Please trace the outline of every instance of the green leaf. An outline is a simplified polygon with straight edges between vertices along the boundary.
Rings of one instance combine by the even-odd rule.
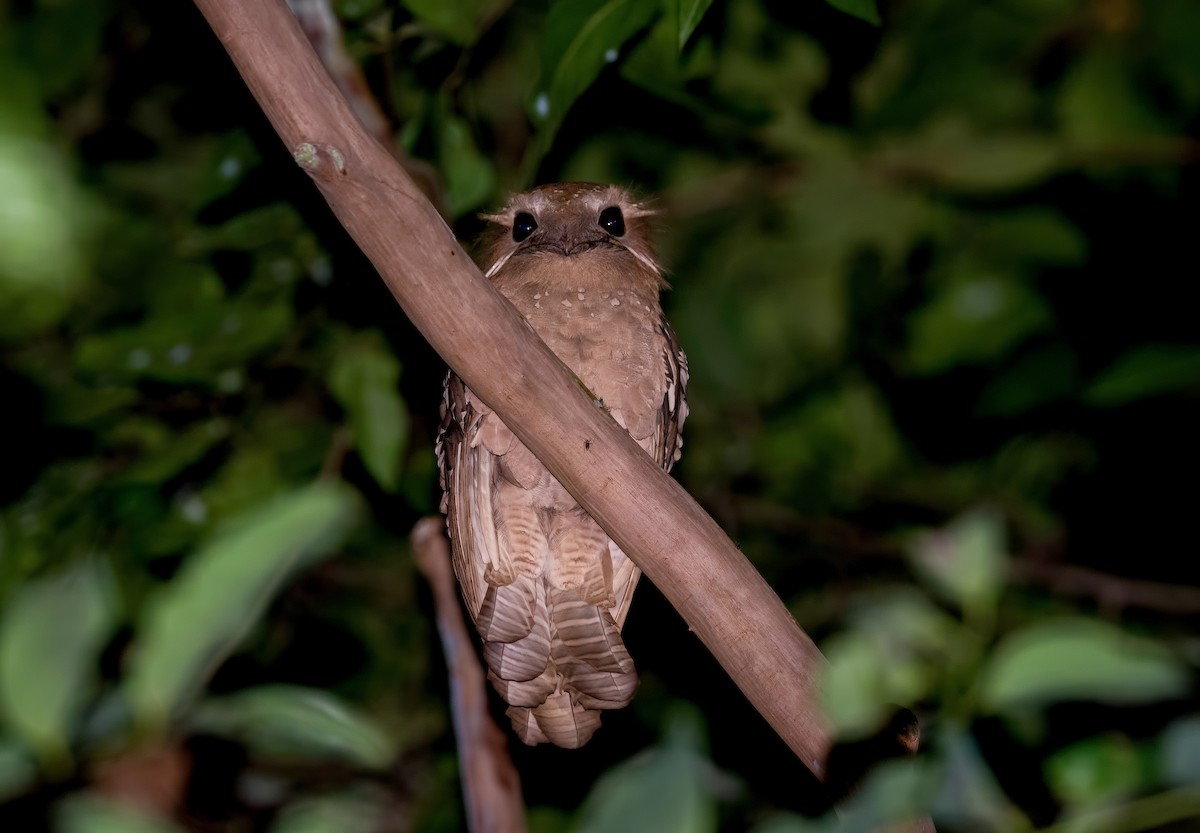
[[[917,536],[908,548],[909,559],[916,569],[944,595],[968,613],[991,617],[997,599],[1005,584],[1008,558],[1002,518],[996,512],[980,509],[966,514],[944,529]]]
[[[1160,763],[1164,781],[1174,786],[1193,786],[1200,785],[1200,715],[1191,715],[1175,721],[1167,726],[1161,737]]]
[[[403,5],[419,20],[435,32],[460,45],[465,45],[474,42],[481,24],[498,4],[499,0],[403,0]]]
[[[132,445],[144,453],[116,479],[123,484],[161,484],[177,475],[202,458],[214,445],[227,437],[231,427],[228,421],[221,419],[203,421],[183,431],[175,431],[156,420],[134,417],[130,417],[114,428],[109,436],[116,446]]]
[[[544,806],[526,807],[526,820],[529,833],[560,833],[565,830],[569,830],[573,814],[564,809]]]
[[[876,0],[825,0],[834,8],[858,18],[875,26],[880,26],[882,22],[878,12]]]
[[[1086,390],[1084,397],[1090,404],[1102,407],[1112,407],[1159,395],[1182,390],[1195,390],[1200,388],[1200,348],[1188,346],[1162,345],[1147,345],[1133,349],[1123,355],[1101,373]]]
[[[369,833],[380,829],[385,810],[380,801],[371,794],[346,792],[339,794],[304,798],[287,806],[268,829],[269,833]]]
[[[187,242],[187,251],[192,252],[206,252],[216,249],[226,249],[240,251],[253,251],[277,242],[290,242],[303,232],[303,222],[299,214],[291,204],[279,202],[266,205],[241,212],[220,225],[212,228],[202,227],[195,229]],[[231,167],[241,165],[234,157],[227,157],[225,164]]]
[[[1104,622],[1074,618],[1040,623],[1011,634],[999,644],[983,674],[982,701],[987,708],[998,711],[1075,699],[1113,703],[1143,703],[1182,695],[1188,690],[1189,676],[1179,660],[1163,646],[1148,639],[1136,637]]]
[[[681,53],[689,39],[712,4],[712,0],[673,0],[677,20],[678,48]]]
[[[987,257],[996,259],[1030,261],[1042,264],[1077,266],[1085,262],[1090,243],[1077,226],[1065,219],[1059,212],[1045,208],[1029,207],[1022,209],[993,214],[982,223],[982,232]],[[966,232],[973,235],[976,230],[970,229]]]
[[[751,829],[750,833],[833,833],[838,830],[839,826],[836,819],[831,817],[817,820],[810,819],[802,816],[789,814],[779,814],[771,817]]]
[[[855,793],[838,811],[841,823],[832,829],[842,833],[864,833],[894,829],[903,822],[926,814],[926,808],[931,799],[933,780],[930,776],[931,768],[926,761],[889,760],[883,762],[869,772],[865,780]]]
[[[73,300],[89,280],[90,254],[85,244],[91,204],[73,177],[70,160],[52,143],[7,132],[7,127],[0,127],[0,339],[19,339],[56,322],[66,314]],[[0,102],[0,125],[16,117]]]
[[[961,646],[965,637],[962,626],[914,588],[864,594],[850,613],[848,627],[824,640],[820,647],[828,662],[824,669],[822,696],[826,711],[841,737],[848,739],[872,733],[895,708],[894,704],[919,702],[936,690],[953,658],[955,646]]]
[[[1077,390],[1076,358],[1073,350],[1065,344],[1054,344],[1038,350],[1019,359],[1016,364],[995,376],[981,394],[977,406],[977,413],[986,416],[1010,417],[1018,415],[1049,403],[1066,399]]]
[[[933,802],[932,810],[940,825],[944,824],[959,830],[982,831],[1029,830],[1033,827],[1010,802],[998,784],[991,768],[982,756],[976,742],[969,732],[952,723],[944,723],[933,745],[938,751],[943,775]]]
[[[116,609],[115,591],[106,566],[89,558],[57,574],[25,584],[8,602],[0,632],[0,706],[9,724],[24,737],[51,767],[65,763],[77,713],[88,695],[97,657],[114,624]]]
[[[401,459],[407,439],[409,422],[407,408],[397,389],[401,366],[382,340],[374,337],[361,337],[339,350],[329,374],[329,386],[335,397],[347,412],[356,447],[367,469],[379,484],[389,492],[396,491],[399,481]]]
[[[1131,64],[1127,57],[1108,51],[1097,50],[1084,53],[1083,57],[1072,64],[1063,81],[1058,100],[1058,115],[1064,134],[1080,147],[1089,148],[1124,143],[1152,134],[1169,134],[1169,128],[1164,120],[1154,109],[1151,103],[1154,98],[1136,84],[1131,76]]]
[[[665,15],[653,24],[645,35],[639,38],[623,60],[620,69],[622,77],[666,102],[688,108],[704,118],[719,118],[716,104],[695,92],[695,81],[711,78],[715,63],[715,51],[712,39],[704,38],[681,54],[678,42],[679,34],[677,16]],[[686,181],[687,175],[678,172],[700,157],[694,154],[680,154],[680,149],[659,136],[665,165],[669,164],[675,172],[670,175],[673,179]],[[580,154],[621,154],[612,142],[598,137],[572,159],[573,166],[581,163]],[[610,181],[619,177],[613,173],[592,176],[591,181]],[[636,140],[639,152],[646,153],[645,138],[640,135]],[[646,161],[654,165],[654,157],[647,157]]]
[[[445,197],[447,209],[452,216],[457,217],[480,207],[491,195],[495,185],[495,175],[491,162],[478,150],[466,120],[447,113],[440,120],[440,141],[439,154],[440,168],[445,176],[446,186]]]
[[[37,767],[28,750],[22,746],[9,740],[0,738],[0,804],[28,791],[37,779]]]
[[[367,769],[383,769],[393,760],[396,750],[384,730],[365,716],[356,712],[336,697],[321,690],[282,685],[248,689],[226,697],[209,699],[199,704],[189,723],[193,730],[225,736],[239,741],[256,756],[304,762],[336,761]]]
[[[369,18],[377,14],[384,5],[385,0],[340,0],[335,5],[335,13],[344,20],[358,22]]]
[[[881,722],[888,703],[894,700],[888,688],[884,668],[892,659],[883,648],[869,634],[858,632],[838,633],[823,642],[822,651],[829,663],[824,669],[822,696],[826,715],[841,736],[855,737],[867,734]]]
[[[848,260],[865,249],[875,250],[887,265],[899,267],[920,239],[929,234],[930,226],[939,222],[939,214],[933,203],[911,189],[900,188],[847,161],[842,154],[849,155],[849,148],[832,150],[820,168],[807,173],[791,192],[789,211],[793,224],[784,235],[802,240],[798,254],[810,259],[806,269],[834,267],[840,272]],[[818,89],[824,86],[827,68],[813,66],[810,80],[792,82],[805,88],[814,83]],[[819,47],[810,44],[796,51],[806,53],[812,51],[811,60],[823,60]],[[853,204],[854,211],[830,211],[830,205]],[[781,241],[774,235],[765,239],[777,246]],[[768,76],[762,82],[777,85],[779,81]],[[805,63],[804,58],[797,56],[798,63]]]
[[[552,6],[545,25],[542,48],[542,73],[540,85],[533,98],[531,114],[538,129],[539,157],[548,150],[566,114],[579,96],[593,83],[605,66],[616,61],[624,44],[649,24],[659,11],[657,4],[638,0],[609,0],[597,6],[596,0],[561,0]]]
[[[1008,277],[984,271],[985,267],[964,263],[956,267],[962,274],[911,316],[910,359],[914,372],[924,375],[940,373],[965,364],[989,363],[1003,356],[1031,335],[1047,328],[1052,322],[1052,313],[1044,299],[1022,283]]]
[[[11,35],[2,46],[8,48],[36,73],[39,85],[48,100],[55,100],[86,84],[89,73],[94,72],[105,42],[104,32],[114,9],[84,0],[65,0],[38,9],[36,14],[11,15],[4,22]]]
[[[917,134],[900,138],[889,138],[881,143],[879,154],[871,161],[881,169],[927,180],[944,187],[973,194],[987,194],[1025,188],[1043,181],[1063,165],[1063,150],[1052,137],[1022,132],[983,132],[957,118],[946,118],[931,123]]]
[[[217,273],[189,264],[174,264],[164,269],[154,286],[150,312],[135,326],[104,329],[77,341],[74,359],[77,370],[105,381],[131,381],[146,378],[172,383],[189,383],[226,389],[233,385],[230,375],[240,378],[248,359],[279,343],[292,329],[293,311],[290,299],[277,290],[270,298],[246,297],[228,299]]]
[[[1005,136],[974,137],[969,144],[947,149],[944,155],[939,154],[929,170],[939,184],[972,192],[1000,191],[1025,187],[1040,182],[1049,176],[1060,163],[1060,150],[1051,140],[1038,136],[1013,134]]]
[[[831,500],[854,506],[863,491],[884,480],[902,458],[902,444],[887,408],[876,390],[860,380],[852,379],[839,386],[815,395],[798,407],[767,423],[763,438],[759,445],[756,469],[762,477],[784,489],[798,482],[822,482]]]
[[[1195,112],[1200,103],[1200,55],[1195,48],[1195,33],[1200,30],[1200,6],[1183,0],[1179,2],[1166,3],[1156,9],[1157,13],[1139,21],[1139,27],[1145,27],[1153,43],[1157,67],[1167,85],[1173,89],[1176,105],[1172,108],[1177,115]]]
[[[46,418],[48,422],[78,427],[83,427],[110,417],[123,415],[129,412],[133,403],[139,399],[139,392],[132,386],[104,386],[80,384],[75,378],[52,388],[44,389],[46,397]]]
[[[152,600],[140,630],[127,681],[127,695],[135,715],[145,724],[160,727],[205,681],[259,619],[267,603],[290,576],[337,546],[356,516],[354,494],[347,487],[330,483],[320,483],[274,499],[225,525],[213,541],[189,558],[177,576]]]
[[[1128,738],[1116,735],[1104,735],[1078,742],[1056,752],[1045,762],[1046,780],[1060,802],[1069,807],[1105,804],[1133,794],[1147,786],[1148,774],[1139,751]]]
[[[778,23],[761,3],[728,3],[723,5],[723,27],[717,48],[719,56],[713,66],[712,90],[722,107],[746,125],[762,125],[766,128],[761,137],[772,150],[805,156],[812,152],[821,155],[826,163],[835,161],[839,148],[848,138],[816,123],[808,114],[808,103],[817,92],[824,89],[829,79],[830,62],[824,49],[812,38],[796,33],[782,38]]]
[[[699,750],[696,736],[700,731],[698,727],[687,724],[689,717],[685,714],[677,717],[664,743],[611,769],[598,780],[585,801],[575,833],[708,833],[717,829],[716,804],[712,783],[713,767]]]
[[[182,829],[167,820],[138,809],[128,803],[89,792],[71,794],[55,808],[55,833],[183,833]]]

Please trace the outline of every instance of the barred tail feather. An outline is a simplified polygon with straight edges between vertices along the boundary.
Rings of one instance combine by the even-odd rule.
[[[535,709],[511,707],[507,710],[515,732],[528,745],[551,742],[560,747],[574,749],[586,744],[600,725],[600,717],[597,711],[587,709],[576,702],[567,691],[561,691],[553,694]]]
[[[510,643],[498,642],[484,642],[484,651],[486,662],[499,678],[513,682],[525,682],[536,678],[545,671],[550,660],[551,650],[551,637],[546,618],[540,618],[535,621],[535,626],[525,638]]]

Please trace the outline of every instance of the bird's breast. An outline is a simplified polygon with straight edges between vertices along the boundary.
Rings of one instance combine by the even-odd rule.
[[[656,277],[640,267],[611,268],[613,259],[546,256],[538,259],[537,268],[523,270],[516,279],[496,281],[499,288],[529,322],[543,340],[585,384],[593,394],[624,413],[621,420],[631,431],[661,403],[663,335]],[[594,268],[586,268],[590,259]]]

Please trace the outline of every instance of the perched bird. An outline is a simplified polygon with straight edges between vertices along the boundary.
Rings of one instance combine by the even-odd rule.
[[[491,682],[507,703],[515,733],[528,745],[549,742],[572,749],[586,743],[600,724],[600,710],[625,707],[636,689],[638,676],[620,634],[640,571],[506,425],[452,371],[446,378],[438,453],[454,566],[468,610],[483,641]],[[650,211],[622,188],[586,183],[549,184],[512,197],[500,213],[484,217],[493,224],[483,239],[482,269],[611,415],[666,470],[679,458],[685,417],[686,360],[660,307],[659,293],[666,285],[648,239]]]

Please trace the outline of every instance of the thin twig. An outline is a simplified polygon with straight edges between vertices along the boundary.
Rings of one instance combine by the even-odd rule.
[[[394,156],[443,217],[447,217],[444,201],[444,191],[441,178],[434,167],[423,161],[409,157],[400,150],[394,138],[391,124],[370,88],[358,64],[346,50],[343,29],[328,0],[287,0],[288,4],[330,76],[367,132]]]
[[[1200,588],[1128,578],[1074,565],[1049,562],[1025,558],[1012,560],[1010,575],[1015,582],[1030,585],[1044,585],[1054,594],[1084,597],[1094,599],[1104,612],[1116,615],[1128,608],[1136,608],[1171,615],[1200,615]]]
[[[526,827],[519,776],[508,753],[505,735],[495,724],[489,713],[485,678],[464,622],[452,571],[448,541],[444,534],[444,519],[424,518],[416,524],[411,535],[416,563],[431,586],[450,682],[451,708],[456,734],[464,798],[470,830],[474,833],[524,833]]]

